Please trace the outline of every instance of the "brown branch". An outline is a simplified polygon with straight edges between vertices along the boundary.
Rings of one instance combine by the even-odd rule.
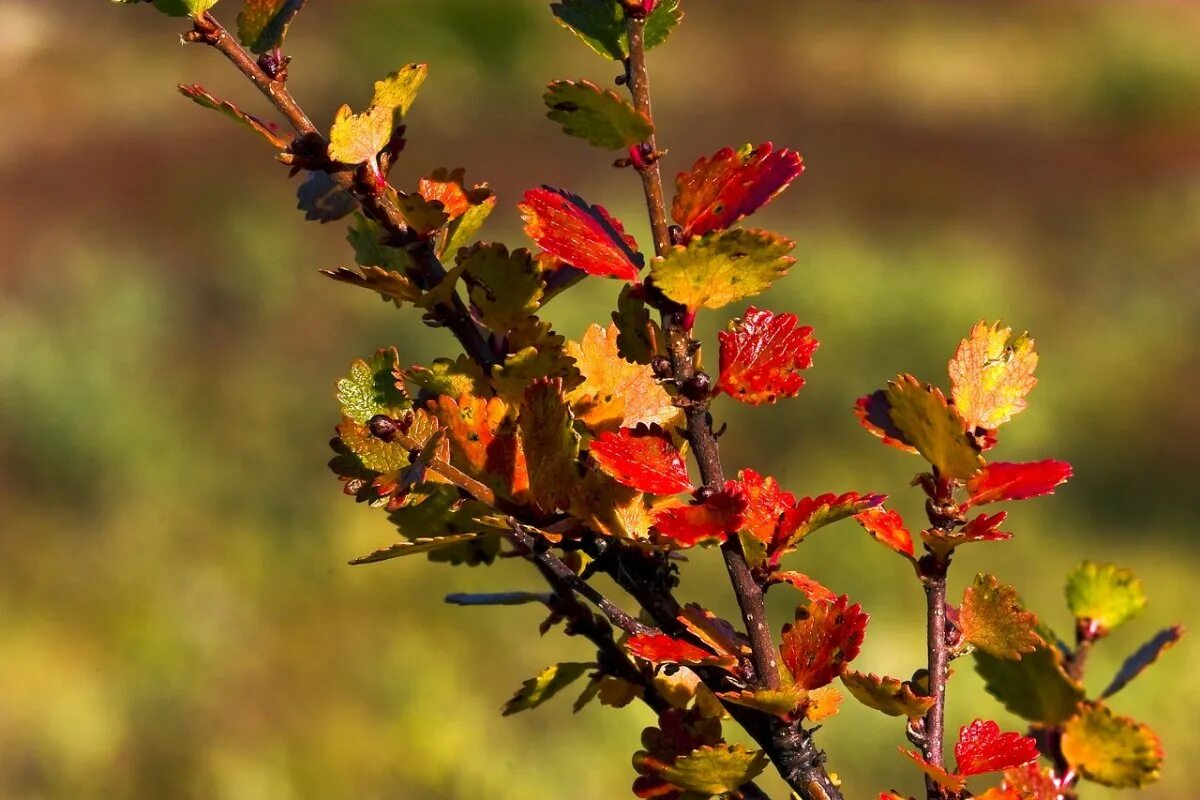
[[[285,118],[312,150],[325,154],[325,142],[319,131],[291,94],[283,81],[273,79],[212,14],[207,12],[194,20],[193,30],[184,35],[184,40],[208,45],[220,52],[251,81]],[[389,234],[389,243],[400,247],[412,255],[417,279],[426,290],[434,287],[445,277],[446,271],[429,242],[412,232],[399,208],[387,194],[373,191],[357,180],[354,167],[328,162],[322,165],[330,177],[359,201],[366,215],[381,225]],[[436,320],[452,331],[462,344],[466,353],[487,370],[496,363],[497,359],[484,334],[459,296],[455,294],[432,312]]]
[[[945,697],[950,651],[947,639],[947,610],[946,605],[947,563],[935,560],[932,556],[922,560],[923,566],[928,564],[929,570],[924,580],[927,603],[927,649],[928,653],[929,695],[934,698],[934,703],[924,718],[923,739],[923,751],[927,762],[938,767],[944,767],[944,752]],[[945,797],[944,789],[930,778],[926,777],[926,789],[928,800],[936,800]]]

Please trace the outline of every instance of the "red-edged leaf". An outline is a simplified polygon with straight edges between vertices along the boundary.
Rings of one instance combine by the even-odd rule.
[[[871,433],[881,439],[883,443],[909,453],[918,454],[917,448],[910,443],[903,433],[892,420],[890,414],[891,407],[884,389],[859,398],[855,405],[855,414],[862,426]]]
[[[789,185],[804,170],[800,155],[787,149],[774,150],[772,143],[767,142],[754,149],[737,151],[727,146],[709,158],[700,158],[690,171],[679,175],[676,180],[677,194],[673,206],[673,218],[682,227],[685,238],[725,229],[764,205]]]
[[[969,522],[958,532],[958,536],[964,542],[991,541],[1003,541],[1011,538],[1013,534],[997,529],[1007,518],[1007,512],[1002,511],[992,515],[981,514]]]
[[[782,516],[795,506],[795,497],[790,493],[782,490],[774,477],[765,477],[751,469],[745,469],[738,473],[738,481],[746,496],[748,505],[744,517],[742,530],[746,531],[765,544],[770,545],[774,540]]]
[[[776,541],[769,550],[774,563],[805,537],[824,526],[863,512],[883,503],[886,497],[878,494],[861,495],[855,491],[839,495],[829,493],[801,499],[782,516]]]
[[[592,206],[576,195],[548,187],[527,191],[519,208],[525,223],[525,233],[545,252],[567,264],[592,275],[636,281],[644,259],[637,251],[636,241],[624,232],[623,226],[600,206]]]
[[[799,325],[794,314],[777,314],[751,306],[729,331],[720,332],[720,369],[718,389],[743,402],[754,405],[774,402],[780,398],[794,397],[806,383],[799,371],[811,367],[813,354],[819,343],[811,338],[812,327]]]
[[[599,469],[620,483],[646,493],[662,495],[674,494],[692,489],[685,462],[667,434],[657,426],[640,425],[636,428],[622,428],[615,432],[602,432],[591,444],[589,450]]]
[[[996,722],[977,719],[968,725],[961,728],[955,748],[956,768],[959,775],[969,776],[1004,770],[1021,766],[1037,759],[1038,753],[1035,739],[1013,732],[1002,732]]]
[[[638,634],[629,638],[626,643],[627,649],[636,656],[655,664],[668,663],[689,666],[718,666],[730,668],[736,665],[737,659],[730,654],[717,655],[689,642],[674,638],[664,633],[658,632],[649,634]]]
[[[846,595],[831,601],[816,602],[797,609],[795,622],[784,626],[781,651],[782,660],[798,686],[807,690],[817,689],[830,683],[837,677],[843,666],[857,656],[861,647],[869,617],[858,604],[849,605]]]
[[[1072,476],[1072,466],[1066,462],[1050,459],[1044,461],[1020,463],[998,462],[991,463],[967,482],[967,487],[970,497],[963,507],[976,506],[999,501],[1028,499],[1053,493],[1055,488],[1064,483]]]
[[[965,786],[965,779],[960,776],[950,773],[943,768],[929,763],[919,752],[905,750],[903,746],[899,746],[900,752],[913,761],[916,766],[937,784],[943,787],[956,795],[962,791]]]
[[[769,579],[769,584],[785,583],[802,592],[811,602],[832,602],[836,600],[836,596],[833,591],[814,579],[804,574],[793,571],[779,571],[772,574]]]
[[[660,537],[668,543],[683,548],[691,547],[704,542],[720,543],[741,528],[747,505],[746,496],[735,482],[729,480],[723,490],[714,493],[702,502],[668,508],[658,512],[654,519],[654,527]]]
[[[877,541],[911,560],[915,558],[913,537],[898,512],[880,507],[875,507],[856,515],[855,518],[864,529]]]

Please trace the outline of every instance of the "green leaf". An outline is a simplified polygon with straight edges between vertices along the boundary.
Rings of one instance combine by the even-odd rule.
[[[523,323],[538,310],[544,291],[544,283],[540,267],[527,250],[521,249],[510,253],[504,245],[496,243],[478,243],[474,247],[461,251],[457,263],[464,268],[463,278],[469,288],[468,293],[471,302],[479,311],[483,323],[496,332],[502,333]]]
[[[350,561],[349,565],[359,565],[378,562],[406,556],[433,552],[471,542],[479,538],[479,534],[459,534],[447,536],[430,538],[420,538],[407,541],[399,542]]]
[[[1045,644],[1036,631],[1038,623],[1035,615],[1023,608],[1013,587],[1000,584],[995,576],[980,574],[966,591],[960,611],[959,625],[965,641],[997,658],[1017,659]]]
[[[289,26],[295,16],[304,5],[305,0],[245,0],[244,5],[237,19],[239,41],[257,55],[281,47]]]
[[[365,267],[377,267],[402,274],[414,264],[406,251],[401,248],[382,245],[383,228],[360,213],[355,215],[354,225],[348,229],[347,239],[354,251],[356,263]]]
[[[1003,704],[1008,711],[1031,722],[1048,725],[1058,725],[1075,714],[1078,704],[1084,699],[1085,691],[1081,685],[1067,675],[1060,652],[1052,645],[1039,648],[1017,660],[1001,659],[980,650],[975,651],[976,670],[985,681],[987,691]]]
[[[919,381],[911,375],[902,374],[888,385],[884,392],[891,420],[913,447],[946,478],[967,480],[978,471],[984,464],[974,439],[966,432],[965,423],[953,405],[948,402],[939,388]]]
[[[244,112],[231,103],[219,100],[198,85],[179,84],[178,89],[182,95],[192,100],[201,107],[217,111],[260,136],[276,149],[283,150],[289,146],[289,141],[278,134],[273,126],[254,116]]]
[[[594,146],[610,150],[622,150],[647,139],[653,134],[653,125],[647,117],[611,90],[604,90],[590,81],[557,81],[550,84],[543,99],[549,109],[548,118],[561,125],[566,134],[584,139]]]
[[[173,17],[198,16],[214,6],[220,0],[153,0],[154,7],[163,13]],[[113,2],[128,4],[141,2],[145,0],[113,0]]]
[[[731,793],[760,774],[769,762],[767,756],[762,751],[748,751],[741,745],[699,746],[660,771],[661,778],[685,790],[707,796]]]
[[[401,444],[394,442],[387,442],[372,435],[367,426],[350,419],[345,419],[336,429],[342,444],[348,452],[358,459],[362,468],[383,475],[396,473],[408,466],[411,460],[409,451]]]
[[[496,204],[496,196],[490,192],[477,202],[472,202],[466,211],[447,226],[447,231],[445,240],[439,249],[439,255],[455,255],[461,249],[470,245],[472,241],[494,209]],[[475,187],[475,193],[480,193],[487,187]]]
[[[759,294],[767,289],[790,269],[795,259],[787,255],[794,247],[793,241],[765,231],[734,229],[691,239],[686,246],[676,245],[651,263],[651,276],[656,287],[670,299],[685,306],[692,312],[701,307],[716,308]]]
[[[623,5],[619,0],[565,0],[551,5],[552,12],[560,23],[600,56],[616,61],[623,61],[630,54]],[[664,42],[683,17],[678,0],[660,0],[646,22],[645,39],[647,50]]]
[[[482,372],[477,364],[464,355],[460,355],[454,360],[446,358],[435,359],[428,367],[414,366],[404,371],[405,380],[419,389],[423,398],[428,396],[445,395],[456,399],[464,395],[485,396],[490,393]]]
[[[622,290],[617,299],[617,310],[611,313],[611,317],[619,332],[617,342],[619,355],[627,361],[642,364],[650,364],[662,339],[661,331],[657,323],[652,319],[647,306],[639,293],[635,294],[633,287],[627,284]]]
[[[366,110],[355,115],[347,104],[337,111],[329,139],[329,157],[345,164],[374,163],[378,153],[388,145],[394,132],[408,112],[428,72],[427,64],[410,64],[376,82],[373,100]]]
[[[934,703],[934,698],[925,696],[913,683],[890,677],[848,670],[842,671],[841,680],[848,690],[855,698],[868,707],[890,716],[905,716],[911,719],[917,719],[924,715]]]
[[[565,662],[546,667],[535,677],[523,682],[522,686],[503,707],[504,716],[535,708],[548,700],[597,666],[593,663]]]
[[[339,381],[337,397],[343,414],[359,424],[365,424],[373,417],[379,414],[397,417],[413,405],[402,387],[398,385],[399,377],[398,356],[395,348],[379,349],[369,360],[358,359],[352,363],[349,376]]]
[[[1066,598],[1072,614],[1082,623],[1097,625],[1101,634],[1111,631],[1133,618],[1143,610],[1147,602],[1141,582],[1128,569],[1120,568],[1112,564],[1100,565],[1090,562],[1084,562],[1071,573],[1066,584]]]
[[[401,536],[410,539],[451,536],[468,533],[477,534],[493,530],[493,526],[484,521],[494,513],[487,505],[469,500],[463,500],[455,487],[444,484],[427,484],[412,491],[406,504],[392,511],[388,517]]]
[[[1145,786],[1158,780],[1163,758],[1163,754],[1159,738],[1150,728],[1129,718],[1114,715],[1112,711],[1102,704],[1092,704],[1064,726],[1061,748],[1067,762],[1086,779],[1112,788],[1136,788]]]

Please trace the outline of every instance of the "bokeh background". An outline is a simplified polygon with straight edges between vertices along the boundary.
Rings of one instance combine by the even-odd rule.
[[[213,51],[177,45],[178,20],[93,0],[4,0],[0,15],[0,567],[0,796],[7,798],[453,798],[598,800],[628,796],[630,757],[649,712],[590,707],[573,718],[568,697],[530,714],[501,719],[498,707],[523,680],[551,661],[586,658],[585,644],[553,633],[539,640],[533,608],[466,610],[442,605],[445,592],[537,587],[536,575],[520,564],[457,570],[413,559],[351,569],[345,560],[390,541],[386,520],[346,499],[324,465],[336,415],[332,385],[351,359],[393,342],[413,364],[453,350],[450,337],[315,272],[348,261],[341,225],[306,224],[294,207],[294,186],[259,141],[175,95],[176,82],[196,82],[271,118],[263,103]],[[770,140],[802,151],[809,171],[756,221],[797,239],[799,264],[762,302],[813,324],[823,344],[800,399],[749,412],[722,401],[727,465],[774,473],[794,492],[888,491],[907,514],[920,514],[907,482],[918,465],[859,430],[849,407],[900,369],[943,382],[947,357],[975,320],[1001,318],[1036,335],[1043,359],[1030,409],[1004,430],[1004,459],[1069,458],[1078,476],[1055,496],[1012,508],[1013,542],[963,551],[953,592],[984,568],[1015,584],[1045,620],[1067,631],[1061,578],[1083,556],[1130,566],[1147,582],[1150,609],[1095,653],[1088,686],[1101,689],[1125,653],[1170,621],[1195,622],[1200,287],[1200,6],[1187,2],[709,2],[686,0],[689,17],[668,46],[651,54],[657,108],[669,175],[723,145]],[[365,103],[372,80],[410,60],[430,61],[433,72],[410,119],[410,145],[395,176],[404,185],[441,164],[491,182],[502,200],[486,235],[520,242],[516,200],[525,188],[549,181],[607,205],[648,242],[635,179],[543,119],[540,87],[557,76],[612,80],[614,68],[582,48],[533,0],[358,0],[311,3],[292,30],[292,88],[316,119],[327,122],[340,102]],[[860,600],[875,618],[859,667],[904,675],[921,662],[920,592],[906,568],[846,522],[807,543],[796,565]],[[1149,798],[1192,798],[1199,747],[1194,643],[1186,641],[1113,703],[1161,731],[1169,760]],[[919,783],[895,752],[901,726],[849,703],[819,736],[853,799]],[[612,307],[613,282],[591,281],[546,312],[573,338]],[[962,662],[952,688],[951,724],[990,714],[1015,727]],[[696,556],[684,592],[722,610],[732,606],[715,554]],[[790,613],[781,592],[773,619]],[[1117,795],[1087,786],[1087,799]],[[235,0],[216,8],[231,21]]]

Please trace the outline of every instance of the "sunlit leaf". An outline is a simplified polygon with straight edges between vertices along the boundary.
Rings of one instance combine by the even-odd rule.
[[[676,180],[676,195],[672,210],[674,221],[681,226],[683,237],[688,238],[726,229],[767,203],[786,188],[804,170],[800,155],[787,149],[774,149],[772,143],[768,142],[752,149],[748,147],[737,151],[727,146],[711,157],[700,158],[689,172],[680,173]]]
[[[573,358],[583,378],[582,382],[567,394],[576,415],[592,430],[610,430],[620,427],[635,427],[640,424],[656,424],[668,428],[681,420],[682,412],[656,378],[650,366],[625,360],[619,353],[619,330],[612,324],[604,328],[594,324],[587,329],[580,343],[570,342],[565,346],[567,355]]]
[[[704,500],[687,505],[669,507],[656,513],[654,517],[654,527],[658,537],[674,547],[686,548],[705,543],[720,543],[740,528],[747,505],[746,497],[732,480],[720,491],[713,493]]]
[[[352,363],[349,376],[339,380],[337,396],[343,415],[360,424],[365,424],[373,417],[380,414],[397,417],[413,405],[399,382],[398,356],[394,347],[378,350],[369,360],[358,359]]]
[[[399,307],[405,302],[416,304],[420,302],[424,293],[412,280],[399,272],[379,267],[360,267],[357,271],[343,266],[333,270],[321,270],[321,273],[337,281],[376,292],[384,299],[390,301]]]
[[[1167,650],[1174,646],[1182,637],[1185,631],[1181,625],[1175,625],[1162,630],[1128,657],[1101,696],[1107,698],[1118,692],[1150,666]]]
[[[508,332],[507,344],[510,355],[506,355],[502,364],[493,368],[491,381],[497,393],[514,402],[520,402],[530,384],[539,379],[561,379],[564,390],[569,391],[579,384],[580,376],[574,360],[565,350],[566,340],[552,329],[549,323],[532,316],[523,325]]]
[[[760,689],[721,693],[719,696],[722,700],[777,716],[784,719],[791,719],[802,712],[808,698],[808,693],[793,684],[787,684],[778,689]]]
[[[793,571],[777,571],[770,574],[769,584],[786,584],[796,589],[806,596],[810,602],[822,602],[835,600],[837,595],[818,581],[804,574]]]
[[[536,506],[545,513],[570,506],[572,493],[577,483],[576,472],[580,446],[579,437],[573,427],[573,415],[563,395],[561,379],[539,379],[528,387],[520,410],[519,425],[528,466],[530,492]]]
[[[244,0],[244,5],[237,18],[238,34],[239,41],[254,53],[259,54],[282,47],[289,26],[295,16],[303,7],[305,0]]]
[[[777,562],[781,556],[792,549],[807,536],[828,525],[856,515],[882,504],[886,498],[882,495],[874,494],[862,495],[856,492],[848,492],[841,495],[830,493],[799,499],[794,507],[785,511],[780,524],[780,536],[771,549],[772,558]]]
[[[1064,726],[1061,747],[1067,762],[1085,779],[1114,788],[1135,788],[1145,786],[1158,780],[1163,758],[1161,743],[1158,737],[1150,728],[1127,717],[1118,716],[1102,704],[1091,704]]]
[[[678,639],[660,632],[645,634],[639,634],[629,637],[625,644],[626,648],[636,656],[657,665],[663,663],[691,666],[718,666],[728,669],[736,666],[736,658],[726,654],[717,654],[682,639]]]
[[[970,478],[984,465],[974,438],[967,434],[964,421],[954,406],[949,404],[939,389],[919,381],[911,375],[903,374],[890,382],[882,397],[895,430],[899,432],[901,442],[912,447],[936,468],[942,477],[963,480]]]
[[[526,680],[510,700],[505,703],[502,713],[506,716],[538,707],[597,666],[591,663],[566,662],[548,666],[533,678]]]
[[[608,214],[602,207],[589,205],[578,196],[547,187],[527,191],[519,208],[525,224],[525,232],[539,248],[565,263],[589,274],[631,281],[636,280],[644,262],[634,239],[626,234],[620,222]]]
[[[732,792],[760,774],[769,762],[766,754],[760,751],[748,751],[741,745],[703,746],[679,758],[660,772],[662,778],[672,784],[688,791],[707,796]]]
[[[914,544],[912,535],[898,512],[878,506],[855,515],[856,521],[877,541],[892,550],[912,560],[915,558]]]
[[[600,56],[616,61],[623,61],[629,54],[628,36],[624,6],[621,0],[565,0],[552,4],[551,8],[557,20]],[[645,30],[645,46],[649,49],[661,44],[683,17],[678,0],[660,0],[647,18]]]
[[[775,478],[769,476],[765,477],[752,469],[745,469],[738,473],[738,482],[747,499],[747,507],[744,517],[742,531],[749,534],[766,545],[770,545],[776,540],[778,530],[784,514],[795,507],[796,499],[791,493],[783,491]]]
[[[603,432],[588,446],[591,457],[600,469],[622,484],[650,494],[668,495],[691,490],[692,486],[684,459],[661,428],[640,426],[636,428],[622,428],[615,432]]]
[[[842,596],[833,601],[812,602],[808,607],[797,607],[795,621],[783,627],[781,654],[783,663],[799,687],[808,690],[816,689],[832,682],[840,673],[844,665],[852,661],[859,653],[869,617],[858,604],[849,605],[847,596]]]
[[[1043,461],[1022,463],[994,462],[988,464],[968,482],[967,489],[970,496],[964,507],[968,507],[1009,500],[1022,500],[1054,493],[1054,489],[1067,481],[1072,475],[1072,465],[1062,461],[1048,459]]]
[[[544,293],[544,283],[539,265],[524,248],[510,253],[504,245],[495,243],[480,243],[459,253],[457,261],[463,268],[463,280],[467,284],[469,298],[486,326],[501,333],[516,327],[537,311]]]
[[[960,729],[958,739],[954,748],[957,773],[965,777],[1010,769],[1035,761],[1039,756],[1035,739],[1013,732],[1002,732],[997,722],[977,719]]]
[[[427,200],[440,202],[450,221],[439,233],[436,248],[438,256],[451,257],[470,244],[496,205],[496,197],[486,182],[468,188],[465,179],[465,171],[462,167],[451,171],[440,167],[427,177],[420,180],[418,190],[421,196]]]
[[[153,0],[154,7],[167,15],[175,17],[192,16],[199,16],[217,4],[218,0]],[[120,3],[143,2],[146,0],[113,0]]]
[[[480,534],[468,533],[429,538],[417,538],[396,543],[353,560],[348,563],[354,565],[359,565],[379,562],[405,556],[428,553],[467,543],[480,538]]]
[[[1097,626],[1100,632],[1112,631],[1137,615],[1145,608],[1147,601],[1141,581],[1136,578],[1131,570],[1111,564],[1100,565],[1090,562],[1084,562],[1069,575],[1066,587],[1066,598],[1072,614],[1079,620]]]
[[[810,367],[818,342],[811,337],[812,327],[799,325],[794,314],[775,314],[751,306],[728,330],[719,333],[720,349],[720,370],[717,388],[739,401],[754,405],[774,402],[780,398],[794,397],[804,385],[805,379],[799,372]]]
[[[653,136],[653,125],[647,117],[611,90],[606,90],[587,80],[575,81],[556,81],[550,84],[543,99],[549,109],[548,118],[561,125],[566,134],[583,139],[594,146],[610,150],[624,150]]]
[[[646,506],[645,496],[637,490],[620,484],[606,474],[593,470],[588,470],[572,493],[569,513],[600,534],[625,539],[645,540],[649,537],[653,519],[651,512]]]
[[[396,129],[407,114],[428,71],[427,64],[409,64],[375,83],[374,97],[366,110],[358,114],[353,113],[348,105],[341,106],[337,112],[329,135],[329,155],[331,159],[348,164],[375,163],[376,156],[389,144]]]
[[[965,788],[965,778],[950,772],[944,768],[929,763],[920,752],[906,750],[901,745],[899,749],[902,754],[908,758],[929,778],[937,784],[956,796]]]
[[[405,380],[420,390],[423,399],[432,396],[445,395],[455,398],[465,395],[484,396],[489,391],[481,368],[473,361],[463,354],[454,359],[442,358],[436,359],[428,366],[415,365],[404,371]]]
[[[201,107],[216,111],[222,114],[257,134],[278,150],[286,150],[290,143],[290,138],[280,134],[276,125],[264,121],[241,110],[231,102],[218,100],[198,85],[189,85],[181,84],[178,88],[182,95],[192,100]]]
[[[687,245],[676,245],[652,262],[650,273],[656,287],[670,299],[694,311],[700,307],[717,308],[754,296],[766,290],[789,270],[795,259],[788,255],[795,245],[792,241],[765,231],[736,229],[692,239]]]
[[[846,669],[841,672],[841,680],[851,695],[868,707],[890,716],[904,716],[910,719],[919,719],[933,706],[934,699],[924,695],[909,681]]]
[[[1013,587],[1000,584],[995,576],[980,574],[965,592],[959,615],[959,626],[966,642],[998,658],[1017,659],[1045,644],[1037,632],[1037,617],[1023,608]]]
[[[1023,333],[1010,342],[1011,330],[998,322],[990,326],[983,320],[974,326],[969,337],[963,340],[949,364],[953,401],[970,429],[981,428],[989,431],[1006,422],[1026,407],[1026,396],[1038,382],[1034,374],[1038,361],[1033,339]]]

